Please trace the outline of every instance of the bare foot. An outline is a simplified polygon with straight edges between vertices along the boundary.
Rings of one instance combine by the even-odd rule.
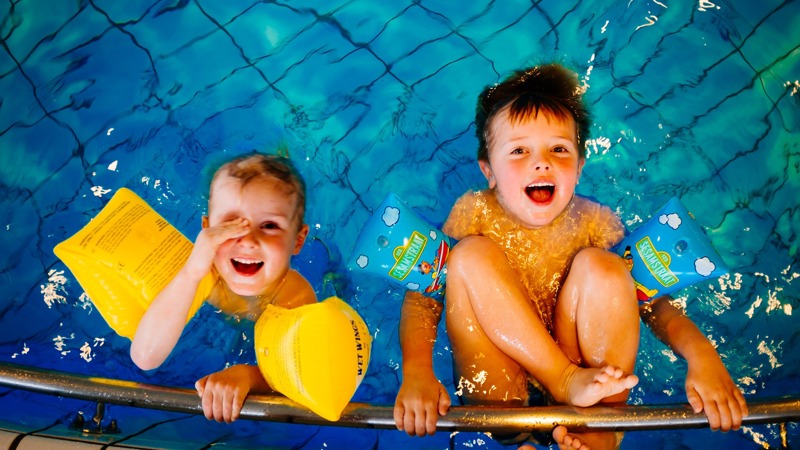
[[[568,449],[571,450],[575,449],[582,450],[610,450],[617,449],[619,445],[617,434],[613,432],[595,433],[582,433],[584,434],[569,433],[566,427],[559,425],[554,429],[552,434],[553,438],[562,450]]]
[[[607,366],[599,369],[593,368],[582,368],[574,365],[575,369],[570,370],[564,379],[565,384],[566,402],[571,405],[582,407],[592,406],[607,397],[617,394],[633,387],[638,383],[638,377],[631,374],[627,375],[620,369],[613,366]]]

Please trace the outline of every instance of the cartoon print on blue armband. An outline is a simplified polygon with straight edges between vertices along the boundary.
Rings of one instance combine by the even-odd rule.
[[[421,218],[408,208],[396,195],[390,193],[366,223],[356,243],[349,264],[351,270],[362,270],[375,275],[383,276],[406,289],[420,292],[441,301],[443,297],[447,270],[446,261],[453,240],[441,231]]]
[[[640,302],[648,302],[655,298],[669,294],[706,279],[718,277],[728,273],[728,268],[713,247],[708,237],[678,198],[673,197],[653,218],[625,238],[616,248],[617,253],[623,257],[632,273],[636,290],[637,297]]]

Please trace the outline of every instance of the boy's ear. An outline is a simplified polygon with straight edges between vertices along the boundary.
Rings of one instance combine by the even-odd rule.
[[[490,165],[488,161],[483,160],[479,160],[478,162],[481,171],[487,180],[489,185],[489,188],[492,189],[496,186],[496,180],[494,176]]]
[[[576,181],[576,185],[577,185],[580,179],[582,172],[582,170],[585,164],[585,158],[580,158],[579,161],[578,165]]]
[[[208,216],[203,215],[202,218],[201,224],[202,228],[208,228],[209,226],[209,221]]]
[[[298,232],[296,237],[296,241],[293,254],[295,255],[299,254],[300,251],[303,246],[309,232],[309,227],[307,224],[303,224],[301,228]]]

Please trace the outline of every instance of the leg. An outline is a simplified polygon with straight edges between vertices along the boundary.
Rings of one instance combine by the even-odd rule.
[[[483,403],[504,402],[528,397],[523,381],[526,372],[536,378],[558,402],[584,406],[590,406],[610,395],[614,395],[631,387],[637,380],[611,368],[595,369],[583,369],[571,362],[549,333],[531,304],[516,274],[508,263],[502,250],[489,238],[474,236],[464,239],[455,246],[448,257],[448,276],[446,294],[446,322],[458,373],[469,381],[476,379],[483,382],[484,388],[472,391],[466,400]]]
[[[477,307],[477,314],[471,301],[471,297],[496,286],[509,294],[510,301],[525,303],[520,308],[530,310],[527,298],[500,249],[487,239],[468,237],[457,244],[448,255],[448,273],[446,293],[446,324],[448,336],[452,345],[459,393],[465,403],[504,406],[523,406],[527,400],[527,374],[524,368],[495,345],[485,331],[477,315],[485,316],[484,323],[503,319],[504,312],[496,307],[501,304],[496,295]],[[495,268],[491,273],[482,273],[476,277],[475,273],[490,267]],[[490,252],[479,257],[486,249]]]
[[[627,373],[633,372],[639,346],[639,311],[632,278],[622,259],[615,254],[598,248],[586,248],[576,255],[567,278],[560,292],[556,307],[554,323],[556,339],[562,349],[572,362],[585,367],[602,367],[612,364]],[[628,390],[604,399],[604,403],[624,402],[628,395]]]
[[[577,364],[589,367],[617,366],[627,373],[633,373],[639,342],[639,312],[632,278],[622,259],[610,252],[596,248],[586,248],[576,255],[569,274],[560,293],[555,312],[555,334],[560,346],[568,357]],[[615,448],[619,443],[616,433],[569,433],[565,427],[558,427],[553,433],[555,440],[564,445],[571,445],[576,441],[589,445],[593,448]],[[604,399],[600,403],[621,403],[628,399],[629,389]]]

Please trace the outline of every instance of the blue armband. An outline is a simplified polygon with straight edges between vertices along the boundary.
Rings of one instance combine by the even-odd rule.
[[[441,301],[443,297],[447,270],[446,262],[450,247],[455,243],[452,239],[413,212],[395,194],[390,193],[368,220],[358,238],[348,264],[351,270],[362,271],[383,277],[406,289],[416,291]]]
[[[722,259],[714,249],[708,237],[678,198],[673,197],[647,222],[627,236],[615,247],[615,251],[626,260],[633,276],[639,301],[644,302],[669,294],[706,279],[712,279],[726,274],[729,270]]]

